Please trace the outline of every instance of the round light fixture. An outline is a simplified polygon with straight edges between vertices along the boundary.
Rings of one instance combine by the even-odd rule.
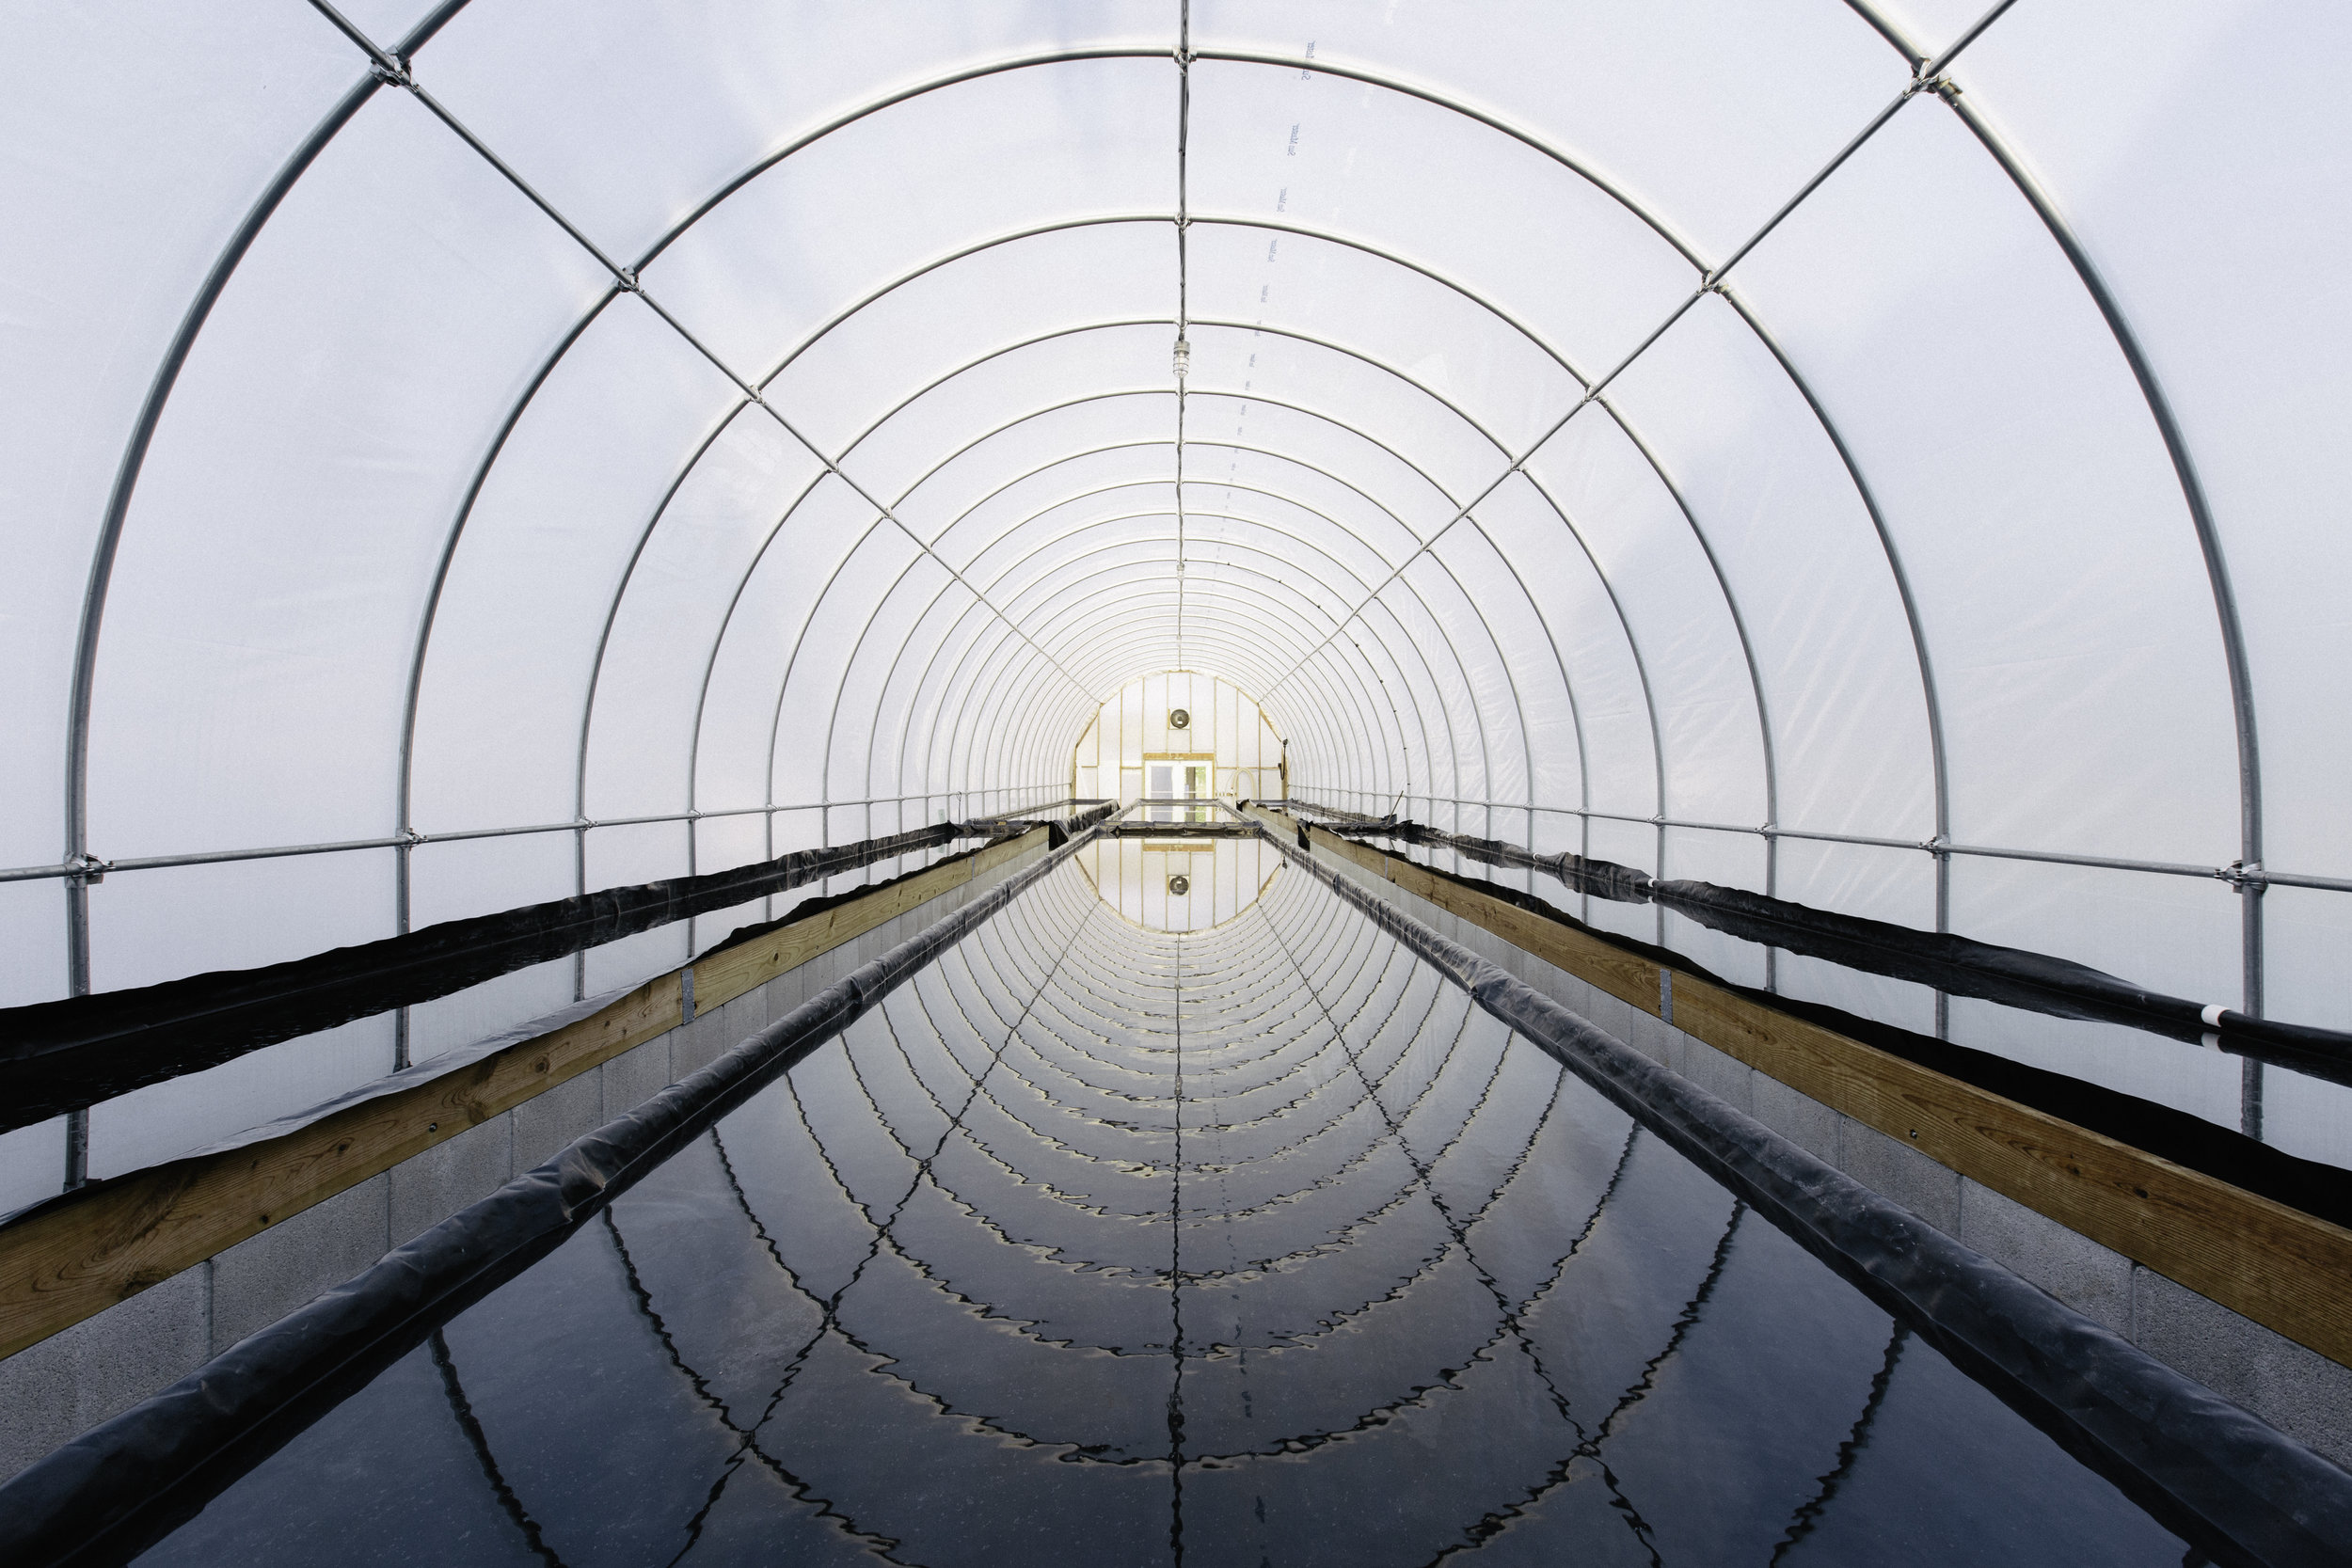
[[[1184,730],[1189,727],[1190,718],[1188,710],[1177,707],[1169,712],[1168,721],[1170,728],[1176,730]]]
[[[1189,893],[1191,884],[1188,876],[1182,874],[1169,876],[1167,885],[1168,894],[1173,896],[1184,896]]]

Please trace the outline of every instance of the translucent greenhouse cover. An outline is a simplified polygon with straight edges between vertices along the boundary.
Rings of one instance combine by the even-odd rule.
[[[1160,671],[1201,671],[1248,694],[1282,740],[1293,796],[2047,953],[2244,1012],[2338,1027],[2352,1014],[2352,544],[2340,501],[2352,295],[2331,280],[2352,226],[2336,63],[2352,55],[2352,9],[2312,3],[1605,0],[845,5],[543,0],[18,4],[0,61],[2,633],[0,919],[8,1005],[270,962],[458,916],[1065,799],[1078,739],[1123,685]],[[90,1113],[92,1173],[162,1158],[685,957],[682,931],[286,1045]],[[2335,1087],[2095,1025],[2034,1035],[1957,1003],[1928,1026],[2247,1127],[2295,1153],[2352,1161],[2352,1108]],[[0,1204],[59,1169],[56,1123],[0,1138]],[[1788,963],[1774,984],[1846,1006],[1865,981]]]

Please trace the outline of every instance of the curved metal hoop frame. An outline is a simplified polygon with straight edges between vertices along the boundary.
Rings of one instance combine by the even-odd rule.
[[[874,419],[837,453],[810,450],[820,468],[777,514],[734,584],[704,655],[682,805],[691,856],[701,807],[701,747],[711,689],[742,604],[791,523],[832,477],[858,489],[842,466],[874,436],[1002,356],[1119,330],[1246,331],[1286,341],[1404,389],[1442,428],[1501,456],[1502,471],[1483,489],[1463,490],[1337,410],[1202,386],[1098,388],[973,434],[889,499],[825,580],[776,676],[761,807],[773,844],[777,736],[808,631],[850,561],[880,532],[903,531],[908,558],[870,607],[836,673],[819,774],[831,804],[841,708],[853,673],[886,656],[877,714],[863,717],[864,756],[843,758],[855,800],[929,801],[1041,787],[1101,694],[1152,668],[1220,658],[1299,744],[1303,788],[1506,805],[1512,773],[1534,801],[1536,759],[1523,722],[1506,761],[1477,692],[1477,672],[1500,669],[1513,706],[1533,650],[1514,649],[1439,544],[1457,528],[1505,574],[1549,645],[1539,653],[1567,700],[1578,751],[1578,806],[1587,824],[1597,815],[1583,704],[1551,614],[1478,508],[1516,478],[1561,530],[1606,598],[1645,708],[1661,872],[1676,800],[1650,654],[1603,555],[1528,462],[1589,404],[1637,453],[1703,557],[1724,624],[1741,653],[1760,773],[1768,889],[1780,829],[1776,731],[1768,681],[1730,575],[1670,466],[1607,393],[1615,378],[1709,293],[1719,295],[1779,369],[1827,440],[1872,529],[1911,641],[1931,775],[1938,928],[1947,925],[1951,822],[1943,714],[1931,645],[1897,542],[1855,453],[1797,362],[1725,275],[1914,96],[1946,103],[2044,225],[2124,356],[2170,461],[2210,584],[2229,682],[2239,764],[2243,1011],[2262,1012],[2262,786],[2251,679],[2225,554],[2196,466],[2164,388],[2093,258],[2013,147],[1942,74],[2008,8],[2004,0],[1933,58],[1868,0],[1848,4],[1911,68],[1908,87],[1754,236],[1713,265],[1661,214],[1574,153],[1456,95],[1402,76],[1268,53],[1178,47],[1174,61],[1313,71],[1430,105],[1556,163],[1629,214],[1692,270],[1692,295],[1615,367],[1587,367],[1465,280],[1368,239],[1295,223],[1190,211],[1124,214],[1069,218],[977,241],[888,279],[824,322],[739,388],[646,515],[605,609],[579,713],[575,824],[584,883],[592,730],[607,657],[636,569],[675,497],[723,431],[763,397],[799,357],[910,283],[1010,245],[1118,224],[1168,225],[1182,244],[1189,227],[1246,229],[1345,249],[1466,303],[1564,372],[1581,391],[1575,408],[1518,452],[1470,412],[1363,348],[1280,325],[1175,315],[1078,322],[942,371]],[[612,262],[417,86],[406,68],[466,2],[447,0],[395,44],[379,49],[323,5],[373,66],[289,156],[213,263],[157,370],[121,457],[91,559],[69,692],[63,858],[69,990],[88,990],[89,736],[107,593],[142,467],[180,373],[215,306],[285,198],[379,88],[414,93],[615,275],[526,383],[486,447],[450,524],[411,648],[397,788],[398,927],[408,926],[414,745],[435,621],[486,480],[555,368],[626,293],[678,328],[639,282],[644,271],[705,217],[800,151],[854,123],[984,77],[1098,61],[1168,58],[1168,51],[1129,47],[1043,52],[943,73],[861,103],[755,161],[715,188],[626,267]],[[927,538],[895,512],[966,456],[1047,432],[1056,418],[1121,398],[1243,402],[1313,424],[1426,487],[1451,513],[1441,528],[1411,526],[1406,502],[1295,451],[1200,436],[1179,416],[1173,439],[1074,446],[977,494]],[[1164,516],[1173,521],[1179,573],[1165,617],[1152,597],[1089,614],[1079,593],[1137,570],[1120,527]],[[939,548],[999,497],[1117,451],[1137,473],[1035,506],[952,561]],[[1119,511],[1067,529],[1053,516],[1116,489],[1169,487],[1167,508]],[[1248,453],[1273,469],[1248,485],[1184,474],[1185,449]],[[1370,578],[1282,520],[1286,509],[1355,539],[1385,576]],[[1412,547],[1385,553],[1312,494],[1341,494]],[[1231,525],[1208,557],[1188,556],[1187,527]],[[1224,510],[1200,510],[1187,491],[1223,490]],[[926,627],[933,633],[918,670],[905,659]],[[930,730],[919,768],[911,753],[918,721]],[[896,646],[879,631],[886,614],[906,629]]]

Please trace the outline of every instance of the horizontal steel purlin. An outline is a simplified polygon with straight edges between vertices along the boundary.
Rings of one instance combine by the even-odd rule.
[[[1560,815],[1659,827],[1914,850],[1938,855],[1954,855],[2047,863],[2161,875],[2219,879],[2236,886],[2280,885],[2322,891],[2352,892],[2352,879],[2247,867],[2147,861],[1907,838],[1843,834],[1783,828],[1680,819],[1529,803],[1412,794],[1405,798],[1460,806]],[[1314,791],[1318,786],[1297,785],[1298,792]]]
[[[585,819],[518,826],[398,835],[309,844],[106,860],[89,856],[78,862],[0,869],[0,883],[65,878],[97,879],[108,873],[421,846],[424,844],[744,816],[950,799],[958,795],[1041,793],[1063,786],[1042,784],[997,790],[936,792],[921,795],[819,801],[609,818]]]

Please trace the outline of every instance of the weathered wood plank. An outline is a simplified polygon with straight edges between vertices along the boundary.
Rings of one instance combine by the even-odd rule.
[[[0,1358],[13,1354],[679,1025],[682,988],[675,973],[656,977],[587,1019],[504,1049],[454,1073],[348,1108],[292,1132],[222,1153],[181,1160],[97,1184],[0,1230]],[[694,964],[698,1006],[713,1007],[1022,854],[1042,847],[1048,835],[1041,827],[952,863],[792,924],[754,943]]]
[[[989,847],[965,860],[936,866],[890,887],[834,907],[693,964],[697,1011],[717,1007],[811,958],[861,936],[930,899],[1046,843],[1049,831],[1041,827]]]
[[[1411,861],[1386,855],[1376,848],[1353,842],[1318,827],[1309,828],[1311,844],[1344,856],[1433,903],[1572,973],[1608,993],[1657,1017],[1661,1009],[1660,966],[1601,940],[1435,875]]]
[[[1708,984],[1677,974],[1675,990],[1675,1023],[1690,1035],[2088,1237],[2339,1362],[2352,1365],[2352,1231]]]
[[[1677,971],[1673,977],[1674,1023],[1687,1034],[1864,1124],[1917,1148],[1940,1164],[2338,1362],[2352,1366],[2352,1231],[1929,1069]],[[1311,840],[1654,1016],[1661,1011],[1657,966],[1599,940],[1312,826]],[[1267,825],[1288,832],[1295,819],[1263,811]]]
[[[675,974],[659,976],[589,1018],[505,1049],[448,1076],[358,1104],[277,1138],[215,1154],[183,1159],[100,1184],[0,1231],[0,1357],[13,1354],[537,1095],[678,1025],[680,987]]]

